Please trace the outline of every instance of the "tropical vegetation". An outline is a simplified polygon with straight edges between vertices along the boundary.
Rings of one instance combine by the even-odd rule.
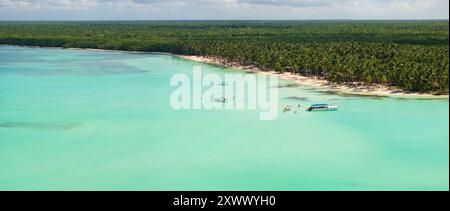
[[[73,48],[92,48],[116,50],[156,52],[164,52],[188,55],[211,56],[220,58],[227,62],[231,62],[258,67],[265,70],[288,71],[310,77],[320,77],[336,83],[354,84],[356,82],[366,84],[376,84],[394,86],[413,92],[429,92],[437,94],[448,94],[449,88],[449,24],[448,20],[424,21],[114,21],[80,22],[0,22],[0,44]]]

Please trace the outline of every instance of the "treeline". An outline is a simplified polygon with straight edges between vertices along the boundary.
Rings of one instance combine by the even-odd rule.
[[[288,71],[311,77],[321,77],[336,83],[349,83],[360,82],[366,84],[377,84],[397,86],[407,91],[420,92],[432,92],[438,94],[447,94],[449,89],[448,69],[449,61],[448,34],[449,26],[448,21],[180,21],[160,21],[154,22],[138,21],[136,22],[0,22],[0,44],[28,45],[32,46],[92,48],[119,50],[157,52],[220,57],[226,62],[233,62],[281,72]]]

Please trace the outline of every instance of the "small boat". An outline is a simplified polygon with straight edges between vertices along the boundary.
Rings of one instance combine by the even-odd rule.
[[[340,108],[335,104],[316,104],[311,106],[306,110],[311,112],[314,111],[336,111]]]
[[[220,97],[222,98],[217,98],[216,97],[215,102],[222,103],[226,103],[229,101],[224,97]]]
[[[216,98],[214,101],[218,103],[227,103],[233,100],[234,100],[234,96],[233,98],[219,97],[221,98]]]

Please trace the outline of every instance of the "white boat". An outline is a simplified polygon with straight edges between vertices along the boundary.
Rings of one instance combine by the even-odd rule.
[[[316,104],[311,106],[306,110],[311,112],[314,111],[336,111],[340,108],[335,104]]]

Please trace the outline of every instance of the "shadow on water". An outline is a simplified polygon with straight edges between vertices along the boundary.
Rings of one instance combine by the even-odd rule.
[[[449,101],[449,99],[447,98],[396,98],[396,100],[403,101],[434,101],[438,100],[445,101]]]
[[[25,76],[37,77],[44,76],[106,76],[124,74],[144,74],[152,71],[151,70],[138,68],[120,63],[116,62],[104,62],[104,61],[100,63],[96,62],[78,62],[72,63],[55,65],[48,68],[40,67],[37,64],[36,67],[32,67],[20,68],[20,72],[16,69],[10,73],[19,74]],[[18,63],[18,65],[11,66],[16,68],[21,67],[22,63]],[[90,68],[83,68],[88,67]]]
[[[330,91],[316,90],[312,92],[314,92],[318,93],[322,95],[335,95],[347,98],[362,98],[378,100],[388,99],[389,98],[388,96],[370,95],[359,94],[349,93],[345,93],[337,91]],[[348,100],[346,99],[337,99],[340,100]]]
[[[40,130],[48,130],[61,131],[65,131],[73,129],[81,126],[81,124],[75,123],[60,123],[62,124],[54,123],[42,123],[22,122],[0,122],[0,128],[24,128]]]
[[[360,98],[376,100],[380,100],[389,99],[399,101],[434,101],[438,100],[443,101],[449,101],[449,99],[447,98],[441,98],[435,97],[437,98],[429,97],[431,98],[411,97],[391,97],[387,96],[369,95],[364,95],[354,94],[344,93],[329,91],[315,91],[320,93],[323,95],[331,95],[329,94],[341,96],[343,98],[334,98],[328,99],[333,101],[342,100],[352,100],[356,98]]]
[[[291,100],[302,101],[309,101],[309,99],[305,97],[291,96],[283,98],[286,99]]]
[[[296,84],[287,84],[285,85],[280,85],[276,88],[293,88],[300,87],[300,85]]]
[[[37,72],[39,73],[33,72],[23,72],[22,75],[27,76],[33,76],[37,77],[42,76],[107,76],[123,74],[141,74],[149,72],[150,71],[136,70],[131,70],[125,71],[115,70],[109,69],[111,70],[97,70],[85,71],[69,70],[64,70],[47,71]]]
[[[354,100],[354,98],[332,98],[328,99],[328,101],[341,101]]]

